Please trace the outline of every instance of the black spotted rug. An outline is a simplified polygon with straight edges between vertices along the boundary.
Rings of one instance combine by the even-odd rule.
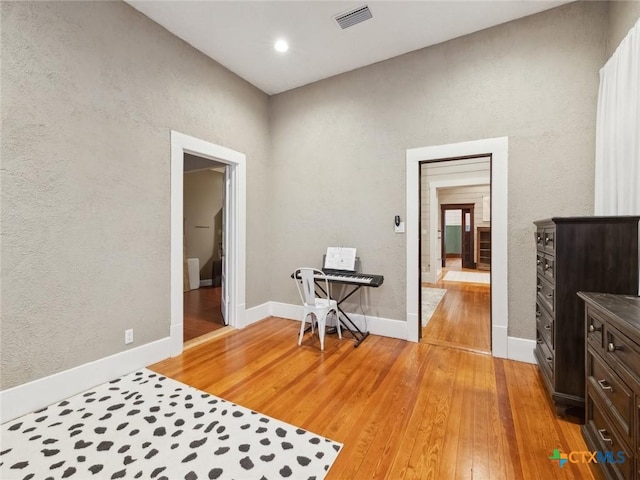
[[[2,425],[0,449],[0,478],[4,480],[89,479],[141,479],[170,480],[223,479],[227,480],[292,479],[323,479],[342,448],[341,444],[211,395],[148,370],[143,369]]]

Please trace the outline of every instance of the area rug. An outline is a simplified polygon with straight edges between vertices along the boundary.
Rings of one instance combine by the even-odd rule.
[[[478,272],[449,271],[448,271],[445,276],[443,280],[446,281],[460,282],[475,283],[490,284],[490,273]]]
[[[446,292],[446,289],[422,287],[422,297],[421,301],[422,305],[422,327],[426,326]]]
[[[227,480],[278,479],[323,479],[342,448],[341,444],[219,398],[148,370],[143,369],[2,425],[1,429],[0,478],[9,480],[80,479],[137,479],[172,480],[223,479]]]

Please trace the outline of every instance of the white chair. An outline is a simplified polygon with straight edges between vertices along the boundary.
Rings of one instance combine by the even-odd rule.
[[[324,350],[324,343],[326,320],[329,312],[335,313],[337,331],[340,339],[342,339],[339,319],[338,318],[338,308],[336,300],[331,299],[329,293],[329,284],[325,274],[321,270],[313,268],[303,267],[297,269],[294,273],[293,277],[296,283],[304,308],[304,314],[301,323],[298,344],[300,347],[302,341],[308,316],[313,315],[318,324],[318,331],[320,339],[321,350]],[[326,298],[316,297],[315,284],[314,279],[324,283],[324,290],[326,293]],[[314,321],[312,317],[310,321],[313,336],[314,330]]]

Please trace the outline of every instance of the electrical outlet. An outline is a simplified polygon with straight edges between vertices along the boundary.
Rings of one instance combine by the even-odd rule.
[[[129,329],[125,330],[125,344],[128,344],[133,343],[134,339],[134,336],[133,329]]]

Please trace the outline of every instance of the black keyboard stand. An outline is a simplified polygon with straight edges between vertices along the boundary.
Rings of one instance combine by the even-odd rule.
[[[359,328],[340,307],[340,305],[360,289],[363,285],[355,285],[351,291],[340,299],[337,300],[338,310],[339,312],[338,319],[340,323],[355,339],[354,348],[357,348],[369,335],[368,331],[363,332]],[[316,280],[315,282],[316,287],[325,295],[330,298],[330,296]]]

